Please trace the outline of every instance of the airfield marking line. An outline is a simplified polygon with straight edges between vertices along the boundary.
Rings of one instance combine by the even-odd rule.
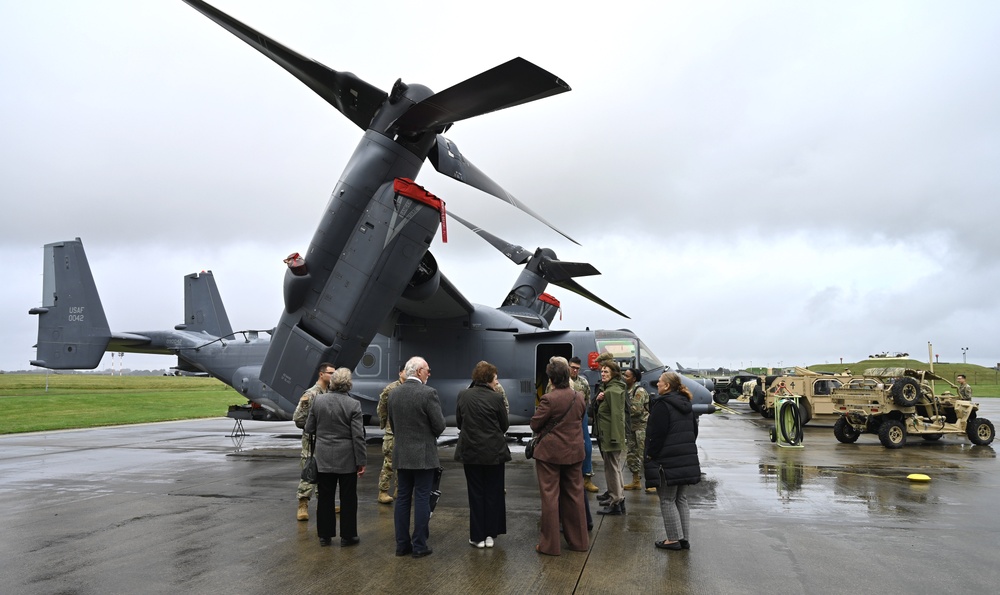
[[[731,414],[736,414],[741,415],[745,414],[744,412],[735,410],[724,405],[718,403],[714,403],[716,407]]]

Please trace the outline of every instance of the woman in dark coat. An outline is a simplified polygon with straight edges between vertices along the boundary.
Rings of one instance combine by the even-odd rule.
[[[329,546],[336,535],[336,490],[339,483],[341,506],[340,520],[341,526],[341,545],[346,547],[359,543],[357,524],[357,480],[365,471],[367,450],[364,434],[363,418],[360,403],[347,394],[352,387],[351,372],[348,368],[340,368],[334,371],[329,381],[330,392],[317,395],[314,399],[304,428],[305,434],[315,434],[315,455],[318,470],[317,485],[317,530],[321,546]]]
[[[530,427],[535,434],[540,435],[551,425],[551,430],[537,440],[534,450],[534,457],[541,502],[541,532],[536,551],[549,555],[560,555],[560,522],[569,550],[586,551],[590,548],[585,509],[582,466],[585,455],[582,420],[586,407],[582,393],[569,388],[569,366],[563,361],[551,361],[545,370],[555,389],[541,397],[539,405],[530,421]]]
[[[454,458],[463,463],[467,481],[470,516],[470,545],[478,548],[493,547],[496,536],[506,533],[506,518],[504,488],[504,463],[512,458],[504,435],[509,426],[508,416],[502,395],[493,389],[493,384],[497,377],[497,367],[482,360],[476,366],[472,375],[473,385],[458,394],[456,410],[456,422],[460,432]]]
[[[696,444],[697,424],[692,410],[691,393],[682,383],[679,375],[673,372],[664,372],[657,383],[658,394],[650,399],[646,438],[645,472],[648,485],[656,485],[667,538],[654,544],[658,548],[672,550],[689,549],[689,508],[687,500],[687,486],[698,483],[701,475]]]

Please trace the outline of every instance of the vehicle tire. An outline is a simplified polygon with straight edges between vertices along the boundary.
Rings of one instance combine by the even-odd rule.
[[[846,417],[841,416],[835,424],[833,429],[834,435],[839,442],[846,444],[850,444],[856,442],[860,436],[860,432],[849,423]]]
[[[921,434],[921,438],[926,441],[931,442],[939,440],[943,437],[943,434]]]
[[[896,380],[890,388],[890,393],[894,401],[898,406],[905,407],[914,406],[920,398],[921,394],[920,390],[920,386],[916,379],[905,377]]]
[[[776,425],[779,431],[780,436],[783,442],[793,446],[801,444],[803,436],[802,426],[799,407],[792,400],[785,400],[780,403],[774,412],[777,419]]]
[[[973,444],[983,446],[991,444],[995,436],[995,429],[993,424],[988,419],[982,418],[976,418],[969,420],[966,431],[968,437]]]
[[[886,419],[882,424],[878,432],[880,441],[885,448],[896,449],[900,448],[906,443],[906,432],[904,424],[898,420],[890,419]]]
[[[720,405],[724,405],[728,403],[730,398],[730,394],[728,390],[716,390],[713,395],[713,400]]]
[[[766,406],[766,403],[761,405],[759,412],[763,418],[768,419],[773,419],[775,416],[775,410],[772,408],[768,409]]]
[[[766,396],[764,390],[758,385],[754,390],[750,399],[751,407],[754,411],[761,413],[766,402]]]
[[[777,442],[777,432],[776,428],[772,427],[769,431],[769,436],[770,440],[773,444]]]

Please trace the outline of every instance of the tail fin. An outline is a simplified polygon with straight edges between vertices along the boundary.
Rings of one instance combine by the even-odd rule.
[[[203,331],[214,336],[221,337],[232,335],[233,331],[215,281],[211,271],[199,273],[193,273],[185,276],[185,323],[175,326],[176,330]]]
[[[43,306],[29,310],[29,314],[38,315],[38,341],[36,346],[36,360],[30,361],[31,365],[55,369],[93,369],[98,366],[111,338],[109,327],[81,240],[76,240],[48,244],[44,246]]]

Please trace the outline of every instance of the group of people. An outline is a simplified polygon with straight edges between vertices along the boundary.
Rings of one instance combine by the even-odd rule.
[[[645,475],[647,489],[658,493],[667,538],[654,544],[661,549],[689,549],[687,486],[701,480],[696,446],[697,424],[691,405],[691,394],[674,372],[662,374],[652,399],[640,384],[640,371],[631,368],[622,372],[613,358],[599,359],[601,378],[591,402],[589,384],[579,375],[581,360],[553,357],[547,365],[548,391],[540,397],[531,421],[535,466],[541,503],[540,536],[535,550],[544,555],[560,555],[563,538],[571,551],[587,551],[592,523],[586,491],[600,491],[593,482],[590,416],[594,417],[594,432],[603,460],[608,491],[598,497],[603,515],[625,514],[624,489],[642,489],[641,475]],[[431,371],[425,359],[413,356],[402,369],[399,378],[382,392],[377,409],[384,432],[382,473],[379,482],[379,502],[393,505],[397,556],[423,557],[433,553],[428,544],[432,486],[440,467],[437,440],[446,427],[437,392],[427,384]],[[321,546],[328,546],[337,535],[336,514],[340,513],[341,546],[351,546],[360,542],[357,529],[357,482],[367,465],[361,404],[347,394],[351,388],[351,370],[322,364],[316,384],[303,395],[292,419],[303,428],[303,463],[312,453],[319,469],[316,485],[300,482],[298,519],[308,519],[307,504],[314,490],[317,496],[317,530]],[[459,432],[454,458],[462,463],[468,487],[470,546],[489,549],[506,530],[504,464],[512,459],[506,438],[509,408],[494,365],[483,360],[474,367],[471,386],[458,394],[455,417]],[[622,476],[623,462],[633,472],[632,483],[625,485]],[[390,481],[395,476],[396,496],[389,495]],[[340,507],[333,499],[339,487]]]

